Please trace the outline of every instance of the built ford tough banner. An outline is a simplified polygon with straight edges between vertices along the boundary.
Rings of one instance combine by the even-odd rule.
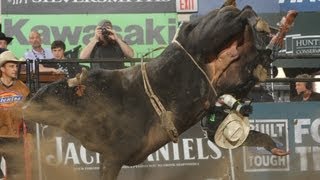
[[[193,180],[198,180],[229,179],[233,180],[244,179],[253,180],[288,179],[292,180],[311,179],[318,179],[320,175],[320,102],[313,103],[257,103],[253,104],[254,113],[250,117],[251,128],[267,134],[272,137],[278,147],[290,151],[290,155],[281,157],[275,156],[261,147],[241,147],[231,151],[225,150],[218,147],[206,138],[198,124],[180,136],[178,144],[169,143],[151,155],[141,164],[134,166],[124,166],[121,171],[118,179],[123,180],[172,180],[176,179]],[[69,178],[77,176],[77,179],[98,179],[100,162],[98,153],[89,152],[70,136],[64,133],[55,136],[42,138],[42,150],[43,174],[49,180],[57,179],[58,175],[51,172],[56,172],[57,167],[63,167],[65,174],[69,174],[74,173],[74,176],[69,176]],[[42,134],[46,135],[50,128],[43,128]]]

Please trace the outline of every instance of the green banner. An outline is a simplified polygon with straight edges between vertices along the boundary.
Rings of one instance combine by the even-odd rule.
[[[177,28],[177,17],[176,13],[158,13],[154,14],[108,14],[58,15],[2,15],[2,21],[3,29],[5,34],[14,38],[13,43],[7,47],[19,57],[23,56],[31,47],[28,42],[29,31],[36,30],[42,35],[43,41],[43,46],[49,48],[51,43],[55,40],[61,40],[65,42],[68,50],[80,45],[85,46],[93,36],[95,28],[99,21],[103,19],[108,19],[112,21],[116,31],[135,51],[135,57],[139,57],[155,48],[162,46],[166,46],[172,39]],[[150,54],[149,58],[157,56],[160,52]]]

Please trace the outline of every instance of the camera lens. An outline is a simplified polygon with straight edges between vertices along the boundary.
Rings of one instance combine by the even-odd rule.
[[[110,35],[110,32],[105,28],[101,28],[101,30],[102,34],[106,36]]]

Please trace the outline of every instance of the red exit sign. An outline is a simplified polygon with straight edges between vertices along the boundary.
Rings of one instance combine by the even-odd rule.
[[[197,12],[198,10],[198,0],[176,0],[176,4],[177,12]]]

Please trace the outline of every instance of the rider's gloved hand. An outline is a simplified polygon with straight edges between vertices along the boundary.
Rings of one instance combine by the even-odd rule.
[[[241,115],[242,114],[244,116],[248,116],[252,113],[253,109],[251,105],[249,104],[243,104],[240,109],[239,111]]]

